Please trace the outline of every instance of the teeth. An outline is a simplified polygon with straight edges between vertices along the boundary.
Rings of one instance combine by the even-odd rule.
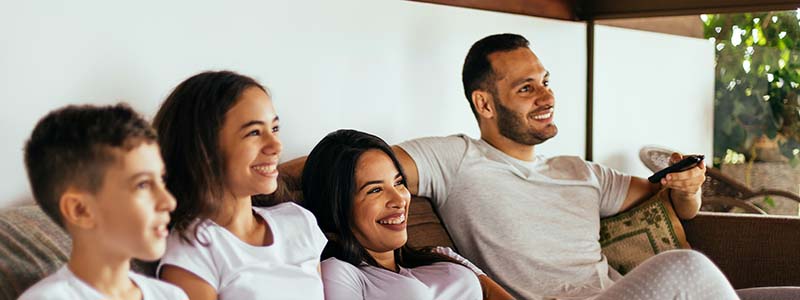
[[[260,166],[257,166],[251,167],[255,170],[260,173],[270,173],[276,170],[276,165],[264,165]]]
[[[169,234],[168,233],[167,225],[161,225],[156,228],[157,236],[161,237],[165,237]]]
[[[405,220],[405,216],[404,214],[397,218],[385,219],[379,220],[378,223],[383,224],[390,225],[394,225],[403,223]]]
[[[554,108],[549,108],[544,114],[536,115],[533,118],[537,120],[541,120],[546,119],[551,117],[554,110]]]

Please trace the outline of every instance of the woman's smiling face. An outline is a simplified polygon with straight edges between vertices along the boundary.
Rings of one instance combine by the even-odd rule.
[[[361,245],[368,250],[375,252],[383,252],[392,251],[403,246],[407,240],[406,222],[410,201],[410,194],[405,185],[404,179],[389,156],[381,150],[373,149],[363,153],[357,161],[355,173],[355,193],[353,199],[353,205],[351,229],[354,235]]]

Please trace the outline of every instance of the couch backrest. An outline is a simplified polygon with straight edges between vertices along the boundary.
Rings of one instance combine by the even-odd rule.
[[[71,245],[71,241],[64,231],[46,216],[37,205],[11,208],[0,212],[0,299],[15,299],[26,289],[42,278],[57,270],[67,261]]]
[[[452,240],[432,206],[429,199],[420,197],[413,197],[410,206],[408,221],[408,244],[413,247],[436,246],[445,246],[455,248],[454,244]]]

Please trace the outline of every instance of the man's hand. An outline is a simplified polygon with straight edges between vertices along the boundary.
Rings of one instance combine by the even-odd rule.
[[[673,190],[673,195],[681,195],[683,196],[694,195],[700,192],[702,184],[705,180],[705,174],[706,168],[704,162],[702,161],[693,167],[681,172],[678,172],[667,174],[661,181],[662,186]],[[683,159],[682,155],[678,153],[672,153],[670,160],[671,165],[676,163]]]
[[[691,219],[698,213],[701,202],[701,187],[705,180],[706,165],[702,161],[693,167],[681,172],[667,174],[660,182],[662,186],[670,189],[670,195],[677,214],[683,219]],[[670,164],[674,164],[681,160],[683,156],[677,153],[673,153],[670,158]]]

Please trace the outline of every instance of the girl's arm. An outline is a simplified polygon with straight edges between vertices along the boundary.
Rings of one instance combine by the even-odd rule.
[[[171,265],[165,265],[161,267],[160,279],[173,284],[184,290],[191,300],[216,300],[218,297],[216,290],[204,280],[190,272],[182,268]]]

